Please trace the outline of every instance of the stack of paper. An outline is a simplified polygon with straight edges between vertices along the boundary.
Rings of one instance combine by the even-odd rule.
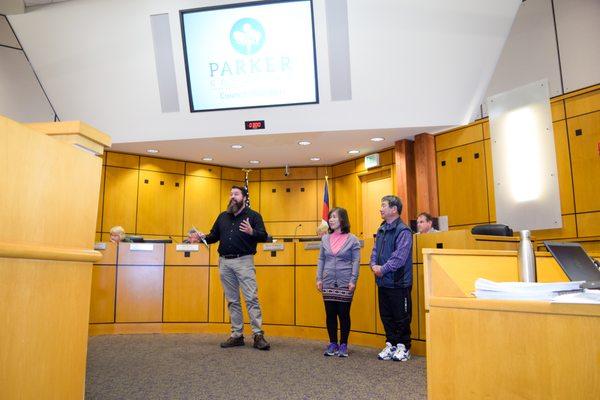
[[[475,281],[475,297],[483,299],[502,299],[525,300],[552,300],[558,295],[580,290],[581,281],[569,282],[545,283],[504,282],[495,282],[480,278]]]
[[[586,289],[582,292],[574,293],[560,295],[551,300],[558,303],[568,303],[591,304],[600,304],[600,290],[592,290]]]

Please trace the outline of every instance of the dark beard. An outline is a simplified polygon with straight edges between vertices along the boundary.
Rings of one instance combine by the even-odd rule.
[[[244,202],[242,201],[238,202],[234,200],[236,199],[231,199],[228,206],[227,211],[228,213],[232,214],[236,214],[239,210],[243,208],[244,204]]]

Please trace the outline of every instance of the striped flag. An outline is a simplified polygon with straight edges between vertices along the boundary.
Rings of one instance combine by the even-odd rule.
[[[248,176],[248,172],[246,172],[244,183],[244,188],[247,194],[246,201],[246,207],[250,208],[250,198],[249,193]]]
[[[317,233],[321,236],[322,234],[326,233],[329,227],[328,225],[329,213],[329,201],[328,184],[328,180],[326,175],[325,180],[323,199],[322,217],[322,221],[317,229]]]
[[[328,181],[326,177],[324,188],[323,202],[322,217],[322,221],[327,224],[329,217],[329,200],[328,185]]]

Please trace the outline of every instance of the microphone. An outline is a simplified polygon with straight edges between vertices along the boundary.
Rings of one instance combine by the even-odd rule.
[[[202,242],[206,247],[208,250],[209,248],[209,246],[206,240],[204,239],[206,238],[201,238],[199,237]],[[198,234],[200,233],[196,227],[194,226],[192,226],[192,229]]]
[[[298,228],[302,227],[302,224],[301,223],[299,224],[295,227],[294,233],[293,237],[294,235],[294,239],[297,235],[297,232]]]

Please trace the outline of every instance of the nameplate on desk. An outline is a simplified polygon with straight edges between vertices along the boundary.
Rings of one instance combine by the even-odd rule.
[[[176,251],[181,252],[195,252],[199,251],[199,245],[197,244],[177,244],[176,247]]]
[[[95,243],[94,248],[94,250],[106,250],[107,246],[107,243],[102,242],[100,243]]]
[[[131,243],[130,246],[130,251],[153,251],[154,249],[154,244],[150,243]]]
[[[321,245],[321,242],[307,242],[306,244],[305,242],[304,249],[307,250],[311,250],[320,249]]]
[[[263,250],[266,251],[283,251],[284,249],[284,244],[282,243],[267,243],[263,244]]]

